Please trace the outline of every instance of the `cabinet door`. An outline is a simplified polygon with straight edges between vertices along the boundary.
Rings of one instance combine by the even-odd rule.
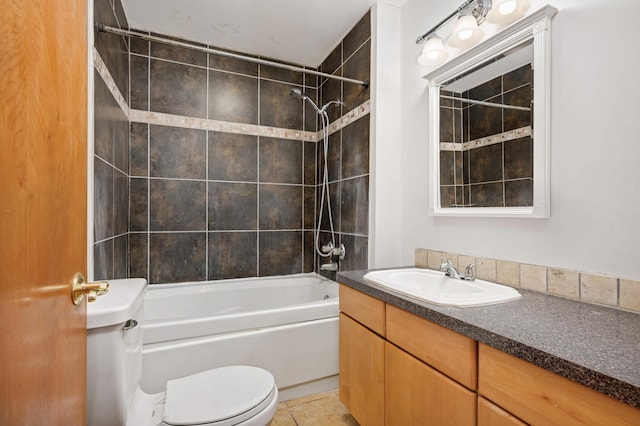
[[[478,426],[526,426],[526,424],[517,418],[501,408],[487,400],[479,396],[478,401]]]
[[[384,340],[346,315],[340,313],[340,350],[339,389],[340,399],[361,426],[384,425]]]
[[[386,342],[385,349],[385,418],[387,426],[406,426],[411,425],[428,426],[432,425],[437,426],[445,425],[452,426],[476,426],[476,394],[393,345]]]

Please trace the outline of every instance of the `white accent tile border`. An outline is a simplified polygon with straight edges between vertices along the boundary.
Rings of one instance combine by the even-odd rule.
[[[367,100],[359,106],[343,115],[343,116],[329,125],[329,134],[332,134],[337,131],[351,124],[366,115],[370,113],[370,100]],[[317,131],[317,141],[322,140],[322,131]]]
[[[441,151],[457,151],[461,152],[476,148],[492,145],[497,143],[509,141],[521,138],[527,136],[531,136],[531,126],[525,126],[525,127],[478,139],[463,143],[455,143],[443,142],[439,144]]]
[[[100,75],[112,94],[124,113],[127,118],[129,118],[130,114],[129,108],[125,99],[121,93],[108,69],[106,65],[102,59],[97,49],[94,46],[93,50],[94,56],[94,66]]]
[[[297,140],[309,142],[316,142],[322,140],[323,136],[322,131],[313,132],[240,123],[191,117],[162,113],[137,110],[130,110],[129,119],[133,122],[197,129],[257,136]],[[370,113],[370,101],[368,100],[329,125],[330,135]]]
[[[134,122],[212,131],[297,140],[308,142],[316,142],[323,139],[323,131],[313,132],[240,123],[184,116],[162,113],[130,109],[97,50],[94,47],[94,66],[100,75],[130,122]],[[370,99],[359,106],[345,114],[340,118],[329,125],[330,135],[370,113]]]
[[[315,142],[317,141],[317,132],[307,132],[298,130],[279,128],[249,124],[208,119],[145,111],[137,110],[130,110],[129,120],[133,122],[179,127],[202,130],[206,130],[230,133],[297,140]]]

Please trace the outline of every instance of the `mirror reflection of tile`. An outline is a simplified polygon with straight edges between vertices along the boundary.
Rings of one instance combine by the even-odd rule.
[[[442,207],[509,207],[533,206],[533,142],[531,137],[532,115],[530,108],[532,101],[532,82],[533,72],[528,64],[460,93],[442,91],[440,107],[440,186]],[[486,103],[501,104],[492,107]],[[476,101],[481,102],[467,102],[462,99]],[[516,109],[508,106],[521,107]]]

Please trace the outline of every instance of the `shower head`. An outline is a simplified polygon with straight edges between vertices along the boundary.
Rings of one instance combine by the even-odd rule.
[[[308,101],[319,115],[321,113],[321,111],[318,107],[308,95],[303,92],[300,88],[292,88],[290,91],[290,95],[295,96],[302,98],[303,101]]]
[[[291,95],[294,96],[298,96],[302,98],[304,100],[308,99],[310,100],[309,96],[304,93],[300,88],[292,88],[290,92]]]

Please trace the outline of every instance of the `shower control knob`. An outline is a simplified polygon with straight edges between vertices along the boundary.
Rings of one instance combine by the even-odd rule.
[[[334,250],[334,246],[332,242],[330,242],[327,244],[322,246],[322,249],[323,253],[330,253]]]

